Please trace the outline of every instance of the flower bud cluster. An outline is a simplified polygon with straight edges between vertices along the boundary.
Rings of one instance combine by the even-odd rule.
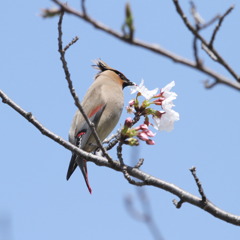
[[[156,143],[151,139],[150,138],[155,136],[156,134],[151,131],[148,127],[148,125],[144,123],[137,127],[133,128],[132,129],[133,121],[129,116],[125,121],[124,127],[123,128],[121,132],[121,136],[124,141],[124,143],[132,146],[136,146],[140,144],[139,143],[138,139],[139,139],[146,142],[149,145],[153,145]]]
[[[134,86],[130,89],[132,94],[137,92],[137,95],[135,99],[132,99],[127,107],[127,112],[135,115],[135,120],[128,118],[126,120],[123,128],[121,132],[122,137],[125,143],[132,146],[139,144],[139,139],[145,142],[150,145],[154,145],[156,143],[151,139],[157,134],[152,132],[149,128],[150,125],[154,127],[157,131],[169,131],[173,130],[174,124],[175,121],[179,120],[179,113],[172,109],[174,107],[173,100],[175,100],[177,96],[176,92],[171,92],[171,90],[175,85],[174,81],[168,84],[163,88],[159,90],[158,88],[152,90],[148,90],[144,85],[143,79],[139,86]],[[138,121],[141,116],[145,117],[144,118],[144,123],[137,127],[133,127],[134,123]],[[155,109],[150,106],[160,106],[162,109]],[[139,100],[140,95],[146,99],[141,102]],[[151,116],[153,121],[151,123],[148,116]],[[135,121],[136,116],[138,116],[137,121]]]

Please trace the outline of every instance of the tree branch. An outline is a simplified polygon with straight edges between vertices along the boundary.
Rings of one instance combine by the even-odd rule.
[[[202,202],[205,204],[206,204],[207,198],[205,194],[201,183],[199,179],[196,174],[196,167],[192,167],[191,169],[190,167],[190,170],[193,176],[198,188],[200,194],[202,198]]]
[[[125,197],[125,202],[126,208],[131,216],[138,221],[144,222],[149,229],[154,239],[158,240],[162,240],[165,238],[163,238],[158,226],[157,225],[154,220],[151,208],[150,202],[144,188],[137,188],[136,191],[137,189],[138,198],[142,206],[142,211],[137,210],[133,203],[132,197],[130,196]]]
[[[51,0],[54,2],[66,12],[79,18],[80,18],[93,26],[98,29],[120,40],[132,45],[137,46],[142,48],[153,52],[168,58],[175,62],[189,67],[199,71],[211,77],[217,81],[217,82],[228,86],[237,90],[240,90],[240,83],[231,80],[219,74],[211,69],[204,66],[200,66],[195,64],[195,62],[177,55],[155,44],[153,44],[147,43],[137,39],[131,39],[127,38],[122,34],[116,31],[115,31],[99,22],[93,19],[88,15],[82,13],[57,0]]]
[[[235,72],[220,55],[215,49],[215,48],[208,43],[190,23],[187,18],[180,6],[178,0],[173,0],[173,2],[176,8],[176,10],[179,15],[188,29],[189,29],[191,33],[201,41],[202,45],[209,49],[213,54],[216,58],[216,61],[222,65],[233,77],[235,79],[238,81],[240,81],[238,74],[236,73]],[[232,9],[234,7],[231,7],[230,10],[227,11],[227,14],[225,14],[220,19],[222,18],[221,23],[224,18]]]
[[[126,170],[130,177],[134,177],[143,182],[147,185],[162,189],[175,195],[179,197],[182,201],[187,202],[195,206],[200,208],[214,216],[222,220],[230,223],[236,225],[240,226],[240,216],[234,215],[223,210],[219,208],[213,204],[209,201],[203,206],[202,199],[184,190],[177,186],[150,175],[142,171],[137,168],[131,167],[126,165]],[[55,134],[42,125],[31,113],[24,110],[12,100],[0,89],[0,98],[2,98],[2,102],[8,105],[12,108],[32,124],[44,135],[56,142],[65,148],[71,151],[87,160],[92,162],[99,166],[104,166],[120,172],[122,172],[122,167],[119,161],[113,161],[113,163],[109,163],[109,162],[106,158],[88,153],[80,149],[69,142],[65,140],[61,137]]]
[[[209,45],[210,49],[211,48],[213,47],[213,43],[215,39],[216,35],[218,31],[221,26],[222,23],[224,19],[234,8],[234,6],[231,6],[225,13],[224,15],[219,18],[219,22],[215,28],[214,32],[213,32]]]
[[[131,176],[136,178],[144,182],[145,184],[157,187],[169,192],[177,196],[186,202],[201,208],[218,218],[233,224],[240,226],[240,217],[226,212],[220,209],[208,201],[204,208],[203,208],[201,203],[202,199],[195,196],[187,192],[173,184],[167,182],[159,179],[148,174],[136,168],[125,165],[127,173]],[[82,150],[52,132],[43,126],[31,113],[26,111],[19,106],[10,99],[4,92],[0,90],[0,96],[2,99],[3,103],[7,104],[21,115],[37,128],[42,134],[48,137],[54,141],[58,143],[67,149],[83,157],[89,161],[94,162],[96,165],[103,166],[122,172],[122,168],[121,163],[113,160],[113,164],[109,163],[107,159],[103,157],[93,155]]]
[[[107,158],[109,162],[112,162],[112,159],[107,152],[103,146],[99,138],[94,125],[89,119],[85,112],[84,111],[82,106],[73,86],[72,82],[65,57],[66,50],[68,50],[70,46],[72,46],[78,39],[78,37],[75,37],[63,50],[62,35],[62,23],[64,12],[65,11],[61,11],[58,24],[58,50],[60,54],[60,57],[64,71],[66,80],[67,80],[69,89],[72,96],[74,100],[75,104],[83,116],[88,125],[93,133],[93,135],[99,148],[100,148],[103,154]]]

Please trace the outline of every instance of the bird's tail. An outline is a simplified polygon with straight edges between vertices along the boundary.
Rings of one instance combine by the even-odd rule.
[[[88,179],[87,162],[86,160],[83,160],[74,154],[73,155],[70,162],[66,178],[67,178],[67,180],[70,178],[75,169],[76,169],[77,165],[79,166],[82,172],[85,182],[90,193],[91,195],[92,191],[92,190],[89,183]]]

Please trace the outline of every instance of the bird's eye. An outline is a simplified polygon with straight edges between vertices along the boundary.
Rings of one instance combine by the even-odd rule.
[[[118,72],[116,72],[118,76],[122,79],[124,79],[124,75],[122,73]]]

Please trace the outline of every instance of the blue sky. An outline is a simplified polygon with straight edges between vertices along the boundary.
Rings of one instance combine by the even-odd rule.
[[[197,188],[188,169],[193,166],[197,166],[197,172],[208,198],[219,207],[234,214],[239,214],[239,206],[240,190],[237,186],[240,181],[239,140],[240,127],[239,94],[236,90],[220,85],[210,90],[204,89],[203,83],[208,77],[200,73],[176,64],[163,57],[139,48],[128,45],[95,29],[86,23],[72,16],[65,15],[63,24],[64,40],[66,45],[76,34],[80,39],[66,54],[73,82],[79,97],[82,98],[93,79],[96,72],[91,66],[93,60],[99,57],[137,83],[143,78],[147,87],[151,89],[164,86],[173,80],[177,83],[174,91],[178,94],[175,110],[180,113],[180,119],[171,133],[161,132],[155,137],[156,145],[151,147],[144,144],[137,148],[125,147],[124,152],[125,162],[131,164],[138,157],[146,158],[142,170],[176,185],[198,196]],[[134,221],[126,210],[124,200],[126,196],[132,196],[137,208],[142,209],[137,196],[136,188],[128,184],[121,174],[106,168],[88,164],[90,182],[93,189],[92,196],[88,193],[80,171],[76,171],[68,183],[65,177],[71,154],[70,152],[39,133],[33,126],[6,105],[0,103],[1,131],[0,190],[0,240],[62,239],[153,239],[144,223]],[[66,83],[57,50],[57,18],[43,19],[39,16],[41,9],[55,6],[50,0],[38,1],[3,1],[0,18],[1,40],[1,55],[0,59],[1,71],[0,88],[24,109],[32,112],[39,121],[52,131],[66,139],[75,108]],[[224,222],[189,204],[184,204],[181,209],[177,209],[172,205],[173,194],[151,187],[144,187],[145,191],[148,195],[154,219],[164,239],[216,239],[220,240],[233,239],[240,235],[239,228]],[[192,37],[179,18],[171,1],[145,1],[130,1],[133,10],[136,32],[135,37],[145,41],[157,44],[187,58],[192,59]],[[214,0],[207,3],[197,0],[196,4],[203,17],[209,19],[219,13],[223,13],[232,4],[236,4],[234,11],[225,20],[216,40],[216,47],[233,68],[238,72],[240,58],[238,53],[240,38],[239,30],[240,15],[239,2]],[[87,1],[87,9],[90,15],[109,26],[119,31],[124,18],[124,1],[103,0],[99,2]],[[200,53],[206,65],[224,75],[230,77],[222,67],[212,62],[205,53]],[[188,17],[189,15],[189,2],[180,1]],[[129,89],[125,89],[125,106],[131,98]],[[78,1],[68,1],[69,5],[79,7]],[[121,124],[128,115],[124,112],[117,127]],[[206,38],[210,36],[212,28],[203,33]],[[116,159],[116,152],[111,150],[111,155]]]

